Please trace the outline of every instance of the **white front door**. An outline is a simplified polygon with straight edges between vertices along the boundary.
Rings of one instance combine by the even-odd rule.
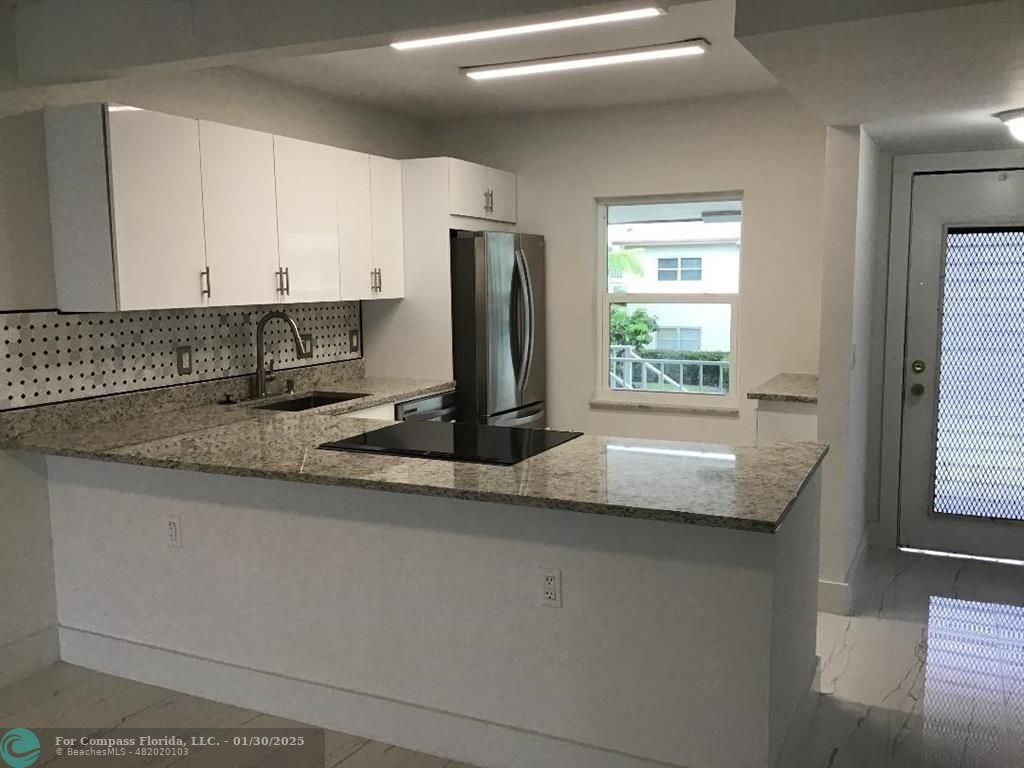
[[[917,175],[913,184],[903,403],[899,540],[902,546],[967,554],[1024,559],[1024,170]]]

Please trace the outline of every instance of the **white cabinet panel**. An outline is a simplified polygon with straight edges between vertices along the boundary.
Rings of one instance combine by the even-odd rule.
[[[493,220],[515,223],[517,214],[517,178],[515,174],[491,168],[486,168],[486,184],[487,190],[490,195],[490,210],[485,217]]]
[[[449,201],[451,214],[479,218],[488,218],[487,182],[487,170],[484,166],[452,158],[449,162]]]
[[[370,156],[372,241],[373,263],[377,273],[377,298],[401,298],[404,294],[404,244],[402,194],[402,170],[400,161],[382,157]]]
[[[284,302],[340,301],[340,277],[337,187],[334,148],[285,137],[274,136],[277,195],[279,252],[285,291]]]
[[[277,243],[274,150],[273,135],[200,120],[200,137],[209,297],[208,304],[215,306],[272,303],[278,300],[276,275],[279,263]]]
[[[373,407],[345,413],[345,418],[354,418],[375,419],[391,421],[395,421],[395,403],[389,403]]]
[[[205,268],[205,249],[198,121],[144,110],[110,110],[108,117],[109,169],[119,310],[201,306],[204,302],[201,290],[201,274]]]
[[[342,149],[335,149],[338,192],[337,199],[341,296],[343,300],[358,300],[374,298],[371,280],[373,265],[373,242],[371,218],[371,175],[369,155]]]

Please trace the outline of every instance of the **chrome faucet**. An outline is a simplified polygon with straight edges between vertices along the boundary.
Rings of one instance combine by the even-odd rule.
[[[299,359],[312,357],[312,350],[306,352],[299,328],[295,320],[282,311],[275,310],[268,313],[261,318],[257,324],[256,343],[256,373],[255,398],[261,398],[267,396],[267,381],[273,379],[273,375],[268,380],[268,372],[265,366],[265,348],[264,339],[265,327],[269,321],[278,318],[288,323],[296,346],[296,354]],[[271,361],[271,375],[272,371],[273,361]]]

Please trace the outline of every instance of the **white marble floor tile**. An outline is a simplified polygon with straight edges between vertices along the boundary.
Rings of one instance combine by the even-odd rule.
[[[861,597],[853,617],[819,614],[818,647],[821,664],[814,711],[807,736],[788,743],[779,768],[1024,768],[1024,569],[969,561],[959,561],[893,552],[872,552]]]

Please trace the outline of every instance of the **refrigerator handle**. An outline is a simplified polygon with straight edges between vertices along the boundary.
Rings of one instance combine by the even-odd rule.
[[[532,278],[525,252],[520,248],[519,253],[524,290],[524,311],[526,322],[526,329],[524,347],[524,356],[522,380],[522,390],[526,388],[533,365],[535,341],[535,299]]]
[[[514,272],[518,277],[520,289],[519,294],[519,320],[516,331],[519,336],[519,359],[517,365],[517,378],[516,385],[519,393],[524,392],[528,379],[529,360],[531,353],[532,323],[532,315],[530,299],[530,285],[526,260],[522,252],[518,249],[514,249],[515,259],[515,265]]]

